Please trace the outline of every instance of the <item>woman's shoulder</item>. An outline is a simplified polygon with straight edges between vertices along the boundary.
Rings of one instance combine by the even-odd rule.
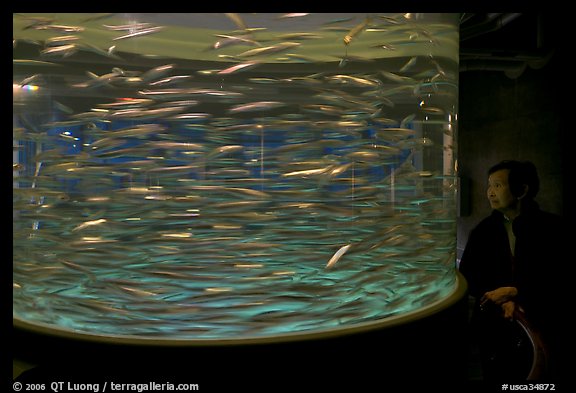
[[[531,212],[533,214],[526,215],[526,219],[539,225],[561,225],[564,220],[563,216],[544,210],[538,209]]]

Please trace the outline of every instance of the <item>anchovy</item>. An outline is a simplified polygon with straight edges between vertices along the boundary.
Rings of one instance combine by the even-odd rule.
[[[104,85],[109,85],[112,80],[119,76],[118,72],[113,72],[99,76],[91,72],[87,71],[87,75],[92,79],[87,82],[82,83],[73,85],[75,87],[82,87],[91,88],[98,87]]]
[[[334,81],[342,83],[348,83],[363,87],[376,87],[381,85],[381,82],[379,80],[375,79],[362,78],[349,75],[336,75],[326,78],[331,81]]]
[[[81,224],[72,229],[73,233],[75,231],[81,230],[87,227],[98,225],[106,222],[108,220],[104,219],[97,219],[99,220],[88,221]]]
[[[366,29],[371,22],[371,18],[370,17],[366,17],[364,21],[359,24],[349,31],[348,34],[344,37],[343,41],[345,45],[349,45],[353,39]]]
[[[285,105],[284,103],[276,101],[261,101],[257,102],[250,103],[237,105],[230,108],[227,112],[234,113],[253,111],[268,110],[280,107]]]
[[[13,59],[13,65],[16,66],[63,66],[60,64],[49,62],[36,60],[26,59]]]
[[[238,55],[238,57],[249,57],[253,56],[266,55],[271,53],[275,53],[293,48],[301,45],[300,43],[292,42],[284,42],[276,45],[258,48],[246,51]]]
[[[242,30],[246,30],[247,29],[247,25],[246,25],[241,17],[236,13],[225,13],[226,16],[235,23],[238,28]]]
[[[110,30],[117,31],[136,31],[152,27],[152,24],[147,22],[142,22],[140,23],[136,23],[121,25],[101,25],[104,27]]]
[[[45,45],[48,46],[55,46],[77,41],[81,38],[75,35],[66,35],[64,36],[59,36],[50,38],[45,41]]]
[[[294,60],[301,62],[313,63],[317,61],[319,59],[309,56],[291,53],[287,53],[281,58],[276,59],[279,60],[285,60],[289,61]],[[292,77],[288,79],[283,79],[285,80],[289,80],[289,81],[297,79],[308,78],[306,77]],[[321,81],[315,80],[316,82],[320,82]],[[312,79],[314,78],[310,78],[308,79]]]
[[[323,36],[313,33],[301,32],[299,33],[288,33],[277,35],[276,38],[280,40],[300,40],[315,39],[319,39],[323,38]]]
[[[210,152],[206,155],[206,159],[210,158],[211,159],[221,155],[234,153],[235,152],[240,151],[244,149],[244,145],[227,145],[217,148],[216,148]]]
[[[172,64],[167,64],[165,65],[159,66],[151,69],[141,74],[139,78],[144,82],[146,83],[164,76],[165,75],[176,67]]]
[[[338,261],[348,250],[352,245],[353,244],[349,244],[344,246],[343,246],[338,250],[336,252],[330,259],[327,264],[325,268],[329,269],[335,265]]]
[[[135,31],[115,38],[114,37],[113,41],[132,38],[141,36],[155,33],[160,31],[165,28],[163,27],[165,26],[154,26],[156,27],[152,27]]]
[[[58,56],[67,57],[77,52],[79,47],[75,44],[68,44],[66,45],[61,45],[53,47],[47,47],[40,51],[40,54],[46,56]]]
[[[179,114],[171,116],[166,118],[167,120],[182,121],[191,121],[211,118],[213,116],[209,113],[182,113],[184,114]]]
[[[41,74],[35,74],[22,80],[19,84],[21,86],[25,86],[32,83],[34,81],[41,76],[39,75]]]
[[[405,72],[411,69],[415,65],[417,61],[417,57],[413,57],[402,67],[401,67],[399,71],[401,72]]]
[[[83,27],[77,26],[58,25],[46,24],[42,24],[35,27],[33,27],[33,29],[38,30],[55,30],[65,32],[81,32],[85,30]]]
[[[299,17],[303,17],[309,15],[309,13],[288,13],[286,14],[285,14],[278,16],[278,19],[295,18]]]
[[[223,75],[235,73],[253,68],[259,64],[261,63],[257,61],[249,61],[251,62],[240,63],[217,72],[217,74]]]
[[[295,171],[287,173],[282,174],[281,177],[306,177],[310,176],[321,175],[326,173],[330,171],[333,167],[331,164],[330,166],[323,168],[305,170]]]
[[[246,38],[239,36],[235,36],[218,34],[215,36],[222,38],[222,40],[220,40],[211,45],[209,49],[220,49],[228,46],[235,45],[244,45],[259,46],[263,46],[259,42]]]
[[[107,103],[99,104],[98,107],[103,108],[108,108],[112,109],[119,108],[140,107],[145,106],[152,104],[154,100],[142,98],[143,99],[133,98],[125,98],[125,99],[111,103]]]
[[[114,53],[115,47],[116,46],[111,46],[107,49],[103,49],[94,45],[89,43],[82,42],[78,44],[78,46],[80,50],[86,51],[97,54],[102,56],[119,60],[121,58]]]

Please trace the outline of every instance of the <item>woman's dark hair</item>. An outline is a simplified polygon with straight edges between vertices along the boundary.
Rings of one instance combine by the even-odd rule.
[[[539,179],[536,167],[532,162],[528,161],[504,160],[493,166],[489,169],[488,174],[489,175],[499,170],[505,169],[509,170],[508,182],[512,195],[519,198],[524,192],[524,185],[528,185],[528,190],[526,198],[533,199],[537,194],[539,190]]]

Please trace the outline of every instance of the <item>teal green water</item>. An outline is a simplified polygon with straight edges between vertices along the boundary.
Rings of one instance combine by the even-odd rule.
[[[14,15],[14,65],[13,312],[15,319],[91,334],[182,339],[209,339],[254,337],[350,326],[412,312],[446,298],[455,288],[456,202],[457,56],[458,28],[453,16],[411,14],[287,15],[207,14],[207,19],[221,21],[225,27],[187,26],[151,15],[128,16],[103,14],[93,18],[79,14]]]

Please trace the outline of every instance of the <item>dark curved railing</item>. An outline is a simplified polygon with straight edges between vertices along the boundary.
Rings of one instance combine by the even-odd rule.
[[[516,322],[522,329],[528,338],[530,343],[533,355],[531,366],[526,380],[541,380],[548,377],[549,356],[549,352],[540,332],[526,317],[523,311],[516,310],[515,313],[514,318]]]

